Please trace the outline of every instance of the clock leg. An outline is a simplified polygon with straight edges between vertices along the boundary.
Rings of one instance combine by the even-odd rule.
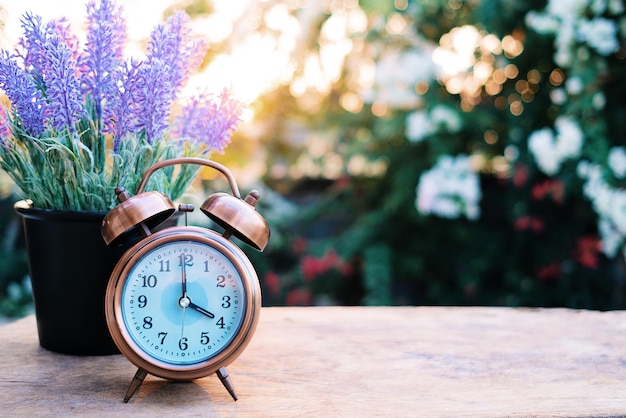
[[[147,371],[141,368],[139,368],[136,373],[128,389],[124,398],[124,402],[127,403],[133,395],[141,385],[147,375]]]
[[[235,392],[233,383],[228,373],[224,367],[221,367],[216,373],[218,377],[222,383],[234,400],[236,402],[238,398]]]

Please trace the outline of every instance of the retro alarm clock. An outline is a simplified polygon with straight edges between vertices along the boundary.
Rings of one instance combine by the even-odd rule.
[[[225,368],[241,354],[251,340],[258,321],[261,304],[261,293],[257,274],[243,251],[229,239],[234,236],[261,252],[269,241],[270,227],[255,208],[260,193],[253,191],[243,200],[232,174],[221,164],[201,158],[174,158],[154,164],[145,172],[134,197],[120,186],[115,190],[119,204],[104,217],[101,232],[107,245],[141,234],[140,238],[119,259],[109,279],[105,299],[107,325],[114,342],[122,354],[138,368],[123,400],[128,402],[148,374],[170,380],[192,380],[215,373],[236,402],[237,398],[232,381]],[[178,210],[168,196],[158,191],[143,191],[150,176],[164,166],[192,164],[210,167],[222,173],[228,180],[232,193],[215,193],[208,197],[199,209],[224,230],[221,234],[211,229],[193,226],[158,227]],[[178,211],[185,214],[194,210],[193,205],[179,205]]]

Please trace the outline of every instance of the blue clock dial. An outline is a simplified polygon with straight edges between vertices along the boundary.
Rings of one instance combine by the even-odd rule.
[[[238,333],[242,325],[247,301],[244,282],[237,269],[229,258],[213,247],[199,241],[182,240],[168,242],[153,248],[134,263],[123,286],[121,296],[122,318],[125,328],[136,345],[150,357],[172,365],[191,365],[209,360],[224,350]]]

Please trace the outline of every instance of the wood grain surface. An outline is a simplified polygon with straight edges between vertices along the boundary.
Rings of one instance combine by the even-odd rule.
[[[240,399],[236,402],[232,400],[215,375],[191,382],[176,383],[149,376],[127,405],[121,401],[136,370],[123,356],[77,357],[53,353],[40,348],[37,341],[36,322],[33,316],[0,327],[0,416],[36,417],[43,416],[152,417],[156,416],[251,417],[551,417],[626,416],[626,311],[605,312],[546,309],[409,307],[310,307],[304,308],[263,308],[257,331],[247,350],[228,369]]]

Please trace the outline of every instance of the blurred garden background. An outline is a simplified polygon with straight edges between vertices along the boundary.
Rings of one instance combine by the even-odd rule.
[[[264,305],[464,305],[565,307],[608,310],[626,308],[626,46],[626,8],[623,0],[440,0],[193,0],[164,2],[161,19],[175,9],[184,9],[191,15],[199,36],[205,36],[211,46],[202,69],[190,82],[197,84],[227,78],[234,92],[249,104],[242,124],[225,153],[213,157],[233,170],[243,189],[259,188],[262,196],[258,208],[273,228],[270,243],[264,254],[246,249],[262,280]],[[11,205],[21,197],[6,177],[0,177],[0,316],[21,316],[31,311],[27,264],[21,227]],[[207,171],[187,198],[200,200],[225,185]],[[11,8],[2,3],[4,30],[20,17],[5,12]]]

